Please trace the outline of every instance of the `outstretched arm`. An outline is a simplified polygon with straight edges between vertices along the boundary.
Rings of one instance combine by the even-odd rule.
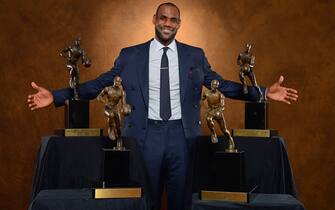
[[[37,93],[29,95],[28,96],[27,102],[30,109],[33,110],[49,106],[54,100],[52,93],[48,90],[43,87],[39,86],[34,82],[32,82],[31,85],[36,91],[37,89]]]
[[[292,88],[289,88],[281,86],[284,80],[284,76],[280,76],[278,81],[268,88],[266,97],[269,99],[275,100],[276,101],[280,101],[289,104],[291,104],[291,101],[297,101],[298,97],[298,91]]]

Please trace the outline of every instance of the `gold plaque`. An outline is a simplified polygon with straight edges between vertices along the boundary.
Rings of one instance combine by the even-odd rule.
[[[94,197],[95,199],[118,198],[141,198],[142,196],[142,189],[137,187],[135,188],[100,188],[94,189]]]
[[[201,200],[214,200],[229,201],[238,202],[247,203],[249,199],[248,198],[248,193],[246,192],[235,192],[217,191],[201,191]]]
[[[72,128],[74,129],[70,128],[72,129],[59,129],[55,131],[56,134],[68,137],[83,136],[102,136],[103,134],[103,130],[100,128]]]
[[[275,135],[278,135],[278,132],[275,130],[271,130],[265,129],[267,130],[255,129],[233,129],[233,131],[232,133],[234,137],[258,137],[269,138]]]

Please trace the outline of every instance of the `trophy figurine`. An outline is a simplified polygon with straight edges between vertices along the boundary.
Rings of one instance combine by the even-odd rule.
[[[121,77],[117,76],[114,79],[114,85],[104,88],[100,94],[98,95],[97,100],[101,101],[105,104],[105,108],[104,113],[107,118],[109,128],[108,129],[108,137],[112,140],[116,140],[117,144],[114,150],[124,150],[125,148],[122,141],[121,134],[121,115],[125,116],[131,113],[131,109],[130,105],[126,103],[126,95],[121,83],[122,83]]]
[[[240,66],[240,70],[239,74],[240,80],[243,86],[243,93],[248,95],[248,91],[245,76],[247,76],[251,82],[253,86],[254,87],[255,87],[259,95],[259,97],[258,102],[262,102],[264,101],[264,97],[259,86],[258,85],[256,79],[256,77],[252,70],[255,65],[255,56],[250,52],[251,48],[251,44],[246,43],[245,47],[245,51],[238,54],[237,63]]]
[[[218,138],[215,129],[215,121],[218,123],[221,130],[228,138],[228,148],[224,151],[233,153],[238,151],[235,147],[234,141],[227,128],[226,125],[223,113],[224,111],[224,95],[217,89],[219,85],[219,81],[217,80],[212,80],[211,83],[211,89],[204,94],[202,100],[207,100],[208,107],[206,119],[207,120],[207,124],[211,132],[211,142],[214,143],[218,143]]]
[[[85,51],[80,47],[80,43],[81,39],[79,37],[74,41],[74,45],[66,47],[60,52],[60,56],[66,58],[67,62],[66,66],[69,71],[70,75],[69,86],[73,89],[74,93],[74,95],[73,99],[75,100],[79,100],[78,87],[79,89],[79,72],[78,61],[81,60],[82,64],[86,67],[90,67],[91,65],[91,60],[86,57],[85,56]]]

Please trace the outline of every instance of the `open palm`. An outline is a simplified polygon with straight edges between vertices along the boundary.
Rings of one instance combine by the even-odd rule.
[[[53,101],[53,96],[50,91],[46,89],[43,87],[38,86],[35,82],[32,82],[31,85],[36,91],[37,89],[37,93],[29,95],[27,100],[28,104],[28,105],[32,111],[36,109],[45,107],[50,105]]]

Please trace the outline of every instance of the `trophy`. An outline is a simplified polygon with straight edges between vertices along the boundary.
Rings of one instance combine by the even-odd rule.
[[[243,131],[249,132],[255,132],[255,130],[261,130],[268,129],[268,103],[266,102],[260,87],[257,83],[255,74],[253,70],[255,66],[255,55],[251,53],[251,44],[247,43],[245,46],[245,50],[238,55],[237,59],[237,63],[240,68],[239,73],[239,77],[241,82],[243,86],[243,93],[246,94],[253,89],[248,89],[246,78],[249,78],[253,88],[257,91],[258,98],[257,102],[247,102],[245,105],[245,130]],[[233,136],[238,135],[235,129],[233,131]],[[248,133],[244,135],[249,135]],[[255,133],[259,133],[258,131]],[[247,131],[246,130],[251,130]]]
[[[66,58],[67,62],[66,66],[69,71],[70,76],[69,85],[73,90],[74,92],[73,100],[79,100],[79,95],[78,91],[79,85],[79,72],[78,61],[81,60],[82,64],[87,68],[91,66],[91,60],[86,57],[85,56],[85,52],[80,46],[80,42],[81,40],[79,36],[74,42],[74,45],[65,47],[60,53],[60,56]]]
[[[257,90],[258,94],[258,102],[262,102],[264,101],[264,97],[262,93],[260,88],[257,83],[255,74],[253,72],[253,68],[255,65],[255,56],[250,52],[251,50],[251,44],[246,43],[245,47],[245,51],[238,54],[237,63],[240,67],[239,77],[241,82],[243,86],[243,93],[248,95],[248,91],[245,77],[247,76],[252,84],[253,87]]]
[[[214,143],[218,143],[218,139],[217,134],[215,130],[215,126],[214,122],[216,121],[218,124],[222,132],[227,136],[228,140],[228,148],[224,151],[229,152],[237,152],[237,149],[235,147],[234,141],[231,135],[226,126],[226,124],[223,113],[224,111],[224,100],[225,98],[223,94],[217,89],[219,86],[219,81],[217,80],[212,80],[211,83],[211,89],[204,94],[202,100],[206,100],[208,105],[207,115],[206,116],[207,124],[211,132],[211,142]]]
[[[126,103],[126,94],[122,85],[122,80],[120,76],[115,76],[113,86],[105,87],[98,96],[96,100],[103,102],[105,107],[104,114],[107,118],[108,126],[108,138],[114,142],[116,140],[116,145],[111,149],[107,148],[103,148],[103,173],[102,188],[98,188],[94,189],[94,198],[98,199],[103,198],[140,198],[142,195],[141,187],[138,187],[137,184],[131,182],[129,169],[130,159],[130,151],[125,148],[121,134],[121,117],[131,114],[131,106]]]
[[[66,67],[70,74],[69,85],[73,92],[72,98],[65,103],[65,129],[57,129],[54,133],[66,136],[102,136],[102,129],[98,128],[89,128],[89,101],[81,99],[79,95],[79,71],[78,62],[80,62],[87,68],[91,66],[91,60],[85,56],[85,51],[81,48],[80,43],[81,39],[78,37],[74,42],[74,44],[66,47],[60,52],[60,56],[66,59]]]
[[[199,194],[201,200],[222,200],[231,201],[248,202],[250,198],[249,194],[245,192],[245,159],[244,151],[237,151],[234,141],[227,128],[223,113],[224,111],[224,95],[218,90],[219,84],[219,80],[212,80],[210,90],[205,92],[201,100],[207,100],[208,108],[206,118],[208,126],[211,132],[211,142],[214,144],[210,147],[213,154],[211,156],[210,163],[206,164],[206,171],[208,171],[208,177],[203,180],[200,187],[201,189]],[[227,145],[228,145],[224,151],[220,151],[221,144],[218,140],[218,136],[215,130],[215,121],[219,125],[220,129],[227,138]]]
[[[66,59],[66,67],[69,72],[70,76],[69,83],[70,88],[73,90],[73,97],[66,103],[65,112],[65,127],[70,129],[75,128],[73,129],[82,128],[89,128],[89,101],[80,99],[79,92],[79,70],[78,63],[80,60],[84,67],[91,67],[91,62],[85,55],[85,51],[81,48],[80,43],[81,39],[78,37],[74,42],[74,44],[66,47],[60,52],[60,56]]]
[[[98,95],[97,99],[105,104],[105,108],[104,113],[107,118],[108,126],[108,137],[112,140],[116,140],[117,142],[115,149],[118,150],[125,150],[122,140],[121,135],[121,116],[129,115],[131,113],[131,109],[130,105],[126,103],[126,95],[121,83],[122,83],[121,77],[117,76],[114,79],[114,85],[104,88],[102,92]]]

